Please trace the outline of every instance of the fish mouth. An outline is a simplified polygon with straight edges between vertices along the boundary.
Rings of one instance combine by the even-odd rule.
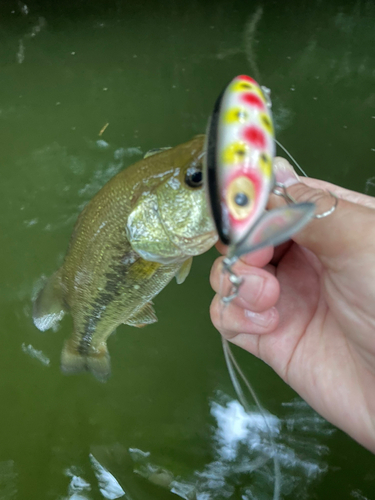
[[[178,238],[178,242],[174,237],[173,242],[174,244],[183,254],[191,256],[198,255],[204,253],[214,246],[218,239],[217,231],[213,230],[201,235],[188,238],[183,238],[185,237]]]

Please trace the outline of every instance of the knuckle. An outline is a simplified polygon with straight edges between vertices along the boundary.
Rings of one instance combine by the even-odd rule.
[[[319,188],[318,189],[312,188],[301,182],[292,186],[288,188],[289,193],[299,202],[311,202],[316,203],[325,198],[330,197],[327,191]]]

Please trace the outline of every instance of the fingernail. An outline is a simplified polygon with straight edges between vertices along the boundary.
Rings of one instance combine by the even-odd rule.
[[[273,307],[267,311],[263,313],[256,313],[252,311],[248,310],[244,310],[245,317],[249,319],[255,324],[262,327],[268,327],[274,319],[274,318],[276,314],[276,309]]]
[[[274,163],[274,170],[276,181],[282,184],[286,187],[288,187],[299,182],[300,182],[299,178],[294,169],[289,163],[288,161],[283,158],[275,158]]]
[[[265,278],[259,275],[255,274],[248,274],[250,275],[245,275],[244,278],[246,282],[246,289],[250,288],[261,292],[264,284]]]

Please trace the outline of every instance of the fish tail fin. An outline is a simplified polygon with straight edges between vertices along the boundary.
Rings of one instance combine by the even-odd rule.
[[[79,353],[78,345],[73,339],[68,339],[65,343],[61,355],[61,369],[63,373],[68,374],[74,374],[82,372],[86,370],[86,357]]]
[[[61,357],[61,369],[64,374],[76,374],[87,370],[95,376],[99,381],[104,382],[109,378],[111,371],[110,362],[110,358],[106,344],[102,344],[99,349],[94,350],[92,348],[88,353],[82,354],[79,351],[79,345],[72,339],[70,339],[65,342]]]
[[[107,346],[104,342],[100,347],[100,348],[94,351],[90,351],[86,358],[87,364],[87,368],[99,381],[103,382],[107,381],[111,374],[111,368],[109,352],[108,351]]]
[[[39,291],[33,304],[33,320],[35,325],[39,330],[44,331],[53,327],[61,320],[65,313],[65,309],[62,296],[61,275],[61,270],[59,269],[46,281],[43,288]]]

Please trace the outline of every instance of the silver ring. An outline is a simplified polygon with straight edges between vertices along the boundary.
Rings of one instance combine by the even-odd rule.
[[[338,202],[339,198],[333,192],[329,191],[328,192],[334,200],[334,203],[330,209],[320,214],[314,215],[315,220],[316,219],[319,219],[324,218],[330,215],[335,211],[338,204]]]
[[[287,189],[284,184],[276,182],[275,185],[276,186],[273,190],[274,195],[282,196],[289,205],[291,203],[296,205],[297,201],[287,192]],[[339,199],[332,191],[327,190],[331,197],[334,198],[334,203],[332,207],[328,210],[320,214],[314,215],[313,218],[317,219],[321,219],[326,217],[332,214],[335,210],[338,204]]]

